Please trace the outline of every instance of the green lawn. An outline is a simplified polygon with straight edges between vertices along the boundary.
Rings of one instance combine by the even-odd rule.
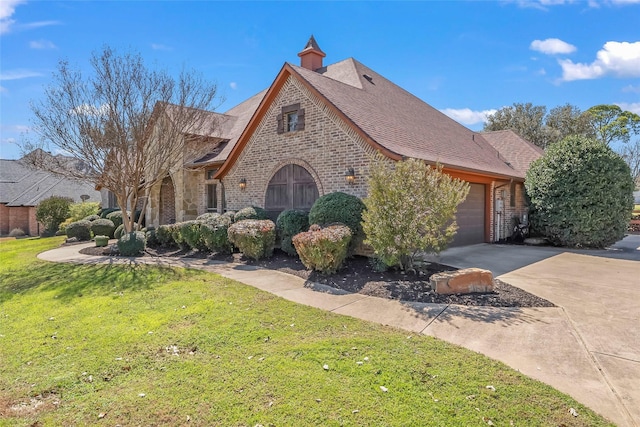
[[[37,260],[34,254],[61,244],[61,238],[0,241],[0,425],[43,426],[76,425],[201,425],[205,426],[410,425],[460,426],[477,425],[596,426],[609,424],[564,394],[520,374],[502,364],[475,353],[429,337],[420,336],[292,303],[242,284],[205,272],[140,266],[84,266],[53,264]],[[574,418],[568,410],[574,407],[580,416]]]

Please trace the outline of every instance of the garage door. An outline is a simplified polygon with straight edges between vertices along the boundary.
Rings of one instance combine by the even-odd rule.
[[[466,200],[458,207],[457,216],[458,231],[451,246],[461,246],[485,242],[485,184],[470,184],[470,190]]]

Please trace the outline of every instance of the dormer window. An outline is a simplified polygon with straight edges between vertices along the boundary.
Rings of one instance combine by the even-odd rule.
[[[304,130],[305,122],[304,118],[305,110],[301,108],[299,103],[282,107],[281,114],[278,115],[277,120],[277,131],[279,134]]]

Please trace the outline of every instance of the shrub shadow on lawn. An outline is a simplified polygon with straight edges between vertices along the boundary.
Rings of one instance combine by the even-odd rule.
[[[14,269],[3,272],[2,284],[0,286],[0,302],[5,302],[16,296],[38,288],[44,291],[56,290],[56,297],[66,302],[85,295],[107,295],[115,292],[148,290],[153,288],[153,284],[160,283],[168,279],[178,279],[182,274],[170,268],[152,268],[134,263],[128,264],[118,264],[80,265],[43,262],[31,265],[29,269]]]

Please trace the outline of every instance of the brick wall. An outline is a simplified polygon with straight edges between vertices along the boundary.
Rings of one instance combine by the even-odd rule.
[[[291,163],[303,166],[312,176],[316,182],[320,196],[335,191],[340,191],[360,197],[366,196],[366,177],[368,173],[369,156],[374,153],[374,149],[334,113],[319,99],[311,93],[294,77],[289,77],[232,168],[223,180],[225,187],[228,209],[234,210],[252,205],[264,207],[266,189],[270,180],[281,167]],[[277,134],[277,117],[281,112],[281,107],[298,103],[305,109],[305,130]],[[344,177],[345,171],[352,166],[357,174],[354,185],[347,184]],[[239,183],[242,178],[247,180],[246,190],[240,190]]]
[[[497,218],[494,212],[494,229],[492,233],[494,242],[510,237],[513,233],[514,222],[512,218],[516,217],[522,219],[523,214],[528,214],[528,207],[526,201],[524,184],[519,182],[515,184],[515,194],[511,194],[511,188],[509,183],[503,183],[495,186],[494,197],[497,200],[502,198],[504,205],[503,213],[500,218],[500,231],[498,235]],[[514,206],[512,206],[512,196],[514,200]],[[504,190],[504,195],[501,191]]]
[[[38,236],[38,234],[45,229],[36,221],[36,207],[32,206],[16,206],[8,207],[3,204],[0,207],[0,235],[8,235],[13,229],[20,228],[27,234],[34,236]]]

